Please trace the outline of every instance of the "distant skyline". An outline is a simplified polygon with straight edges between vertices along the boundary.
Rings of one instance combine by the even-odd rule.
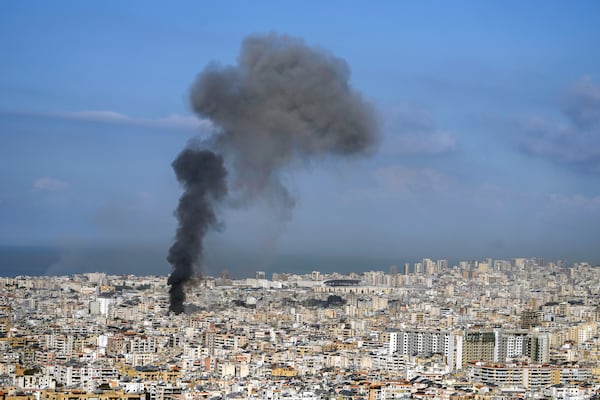
[[[164,250],[160,246],[138,247],[73,247],[69,249],[49,247],[0,246],[0,277],[29,276],[61,276],[97,272],[102,272],[113,275],[154,275],[167,277],[171,271],[164,264]],[[404,265],[408,263],[410,272],[415,273],[415,263],[422,263],[427,256],[418,259],[392,258],[373,256],[352,256],[321,254],[281,254],[262,257],[253,253],[235,253],[229,252],[211,256],[206,261],[207,267],[202,276],[218,277],[225,273],[233,279],[253,278],[258,271],[265,272],[268,279],[275,273],[309,274],[315,270],[325,274],[336,273],[344,274],[377,271],[389,273],[394,266],[399,273],[404,274]],[[487,262],[487,257],[478,259],[447,259],[449,268],[459,267],[460,262]],[[562,262],[567,260],[543,259],[544,264]],[[563,263],[566,268],[576,263],[589,263],[585,259],[580,261]],[[508,257],[502,260],[509,262],[518,257]]]
[[[299,38],[347,61],[351,84],[375,107],[384,136],[374,154],[343,161],[319,160],[281,177],[297,201],[290,218],[281,221],[267,201],[219,209],[224,229],[206,238],[207,272],[215,274],[229,265],[231,270],[258,269],[290,254],[312,259],[366,260],[363,270],[375,268],[378,262],[436,258],[461,259],[531,257],[600,263],[600,25],[600,3],[595,1],[411,2],[256,2],[179,2],[175,6],[151,1],[35,2],[4,1],[0,5],[0,195],[0,246],[47,246],[59,249],[61,262],[81,265],[81,248],[116,248],[161,256],[153,268],[170,272],[165,259],[177,225],[173,214],[181,193],[170,163],[194,136],[207,137],[214,126],[192,114],[187,96],[194,78],[209,63],[234,64],[245,36],[275,32]],[[138,268],[122,257],[112,268]]]

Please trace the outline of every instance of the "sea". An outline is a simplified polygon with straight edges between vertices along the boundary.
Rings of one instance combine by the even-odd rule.
[[[90,272],[102,272],[115,275],[168,275],[171,271],[171,267],[166,260],[169,248],[162,246],[106,247],[82,247],[64,248],[48,246],[0,246],[0,277],[31,276],[46,276],[69,275]],[[307,274],[317,270],[323,273],[337,272],[341,273],[375,271],[389,272],[391,266],[398,265],[398,272],[403,272],[404,262],[410,261],[411,265],[415,260],[406,260],[382,257],[370,257],[339,255],[307,254],[262,254],[247,252],[226,251],[218,253],[207,252],[202,271],[203,275],[218,276],[226,272],[231,278],[238,279],[255,276],[256,271],[263,271],[269,279],[273,273]]]

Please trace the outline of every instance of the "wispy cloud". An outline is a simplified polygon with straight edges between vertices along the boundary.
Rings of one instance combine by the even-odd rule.
[[[545,159],[551,162],[585,172],[595,174],[600,174],[600,86],[587,77],[575,83],[567,92],[564,97],[564,103],[561,111],[566,118],[565,122],[559,122],[536,116],[519,119],[513,123],[513,129],[518,135],[511,135],[514,146],[524,154]]]
[[[567,92],[563,109],[577,127],[581,129],[588,129],[593,127],[598,128],[600,125],[600,85],[596,84],[590,77],[584,77],[574,84]]]
[[[48,118],[113,124],[140,126],[191,131],[196,131],[208,133],[213,130],[213,126],[210,121],[198,118],[192,115],[171,114],[164,117],[154,118],[147,118],[135,117],[109,110],[86,110],[85,111],[45,112],[0,111],[0,113],[7,114],[43,118]]]
[[[434,193],[447,191],[454,187],[455,183],[450,177],[432,169],[426,168],[412,168],[396,165],[379,168],[374,171],[374,175],[375,181],[378,187],[383,188],[391,193]]]
[[[152,242],[168,240],[170,233],[174,229],[173,225],[174,221],[169,207],[165,207],[158,196],[154,193],[144,191],[132,193],[119,193],[100,203],[89,215],[88,220],[96,232],[103,235],[109,234],[112,239],[127,241]]]
[[[59,179],[54,178],[50,177],[42,177],[35,180],[33,184],[33,189],[37,191],[59,191],[67,189],[69,187],[69,183],[66,182]]]
[[[457,143],[456,137],[451,133],[438,128],[431,114],[422,109],[406,105],[396,105],[388,114],[388,118],[386,122],[386,142],[382,151],[393,154],[410,154],[433,155],[444,154],[455,150]]]
[[[201,120],[196,117],[177,114],[171,114],[165,117],[157,118],[138,118],[112,111],[100,110],[93,110],[91,111],[63,112],[54,114],[55,117],[74,120],[111,123],[154,127],[169,128],[188,130],[200,130],[207,131],[212,129],[212,124],[206,120]]]
[[[600,196],[588,196],[581,194],[566,195],[562,194],[552,194],[548,196],[551,204],[553,206],[576,211],[579,210],[600,211]]]
[[[430,168],[417,168],[400,165],[391,165],[378,168],[373,172],[374,187],[366,192],[371,193],[380,198],[405,198],[410,197],[420,199],[434,199],[441,201],[458,201],[489,208],[503,208],[507,203],[527,201],[532,195],[531,193],[519,192],[497,185],[485,182],[478,184],[467,184],[458,180],[454,177],[436,169]]]
[[[460,181],[455,177],[438,170],[430,168],[417,168],[400,165],[389,165],[372,170],[371,184],[360,189],[355,189],[343,194],[344,201],[353,202],[391,201],[398,205],[412,207],[419,206],[428,207],[435,204],[432,210],[444,205],[451,209],[455,207],[472,211],[478,210],[496,215],[506,215],[514,217],[515,213],[526,218],[550,216],[562,217],[576,215],[586,215],[595,220],[600,212],[600,196],[592,196],[581,193],[559,193],[519,190],[502,185],[485,182],[473,184]]]
[[[405,199],[425,199],[431,196],[435,197],[442,196],[452,196],[462,190],[459,184],[451,177],[431,168],[416,168],[399,165],[389,165],[377,168],[372,173],[372,181],[369,186],[357,189],[353,189],[343,194],[343,199],[350,202],[361,201],[396,200]]]

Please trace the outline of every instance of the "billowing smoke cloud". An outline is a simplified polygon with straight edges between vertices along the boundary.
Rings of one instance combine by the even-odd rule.
[[[251,200],[259,195],[278,200],[282,207],[290,209],[295,202],[278,177],[283,167],[295,166],[316,157],[331,155],[345,156],[366,153],[378,142],[378,127],[372,108],[349,84],[350,72],[346,62],[323,50],[309,47],[301,39],[275,34],[248,37],[244,40],[236,65],[224,66],[214,63],[207,66],[198,76],[192,86],[190,95],[192,108],[200,117],[209,119],[217,129],[217,133],[205,145],[224,155],[232,169],[230,188],[238,200]],[[211,161],[212,168],[206,168],[202,162],[185,164],[187,173],[180,177],[177,159],[173,165],[186,190],[177,212],[180,225],[169,259],[175,268],[169,280],[171,286],[171,311],[181,312],[183,300],[183,285],[191,276],[198,259],[203,235],[217,221],[210,205],[223,197],[225,172],[220,162]],[[197,185],[214,184],[218,190],[197,187],[188,183],[187,178],[202,175]],[[184,153],[197,154],[192,149]],[[218,174],[218,178],[212,178],[212,173]],[[209,202],[205,196],[210,193]]]

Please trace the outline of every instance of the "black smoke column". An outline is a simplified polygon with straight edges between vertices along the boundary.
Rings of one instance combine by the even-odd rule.
[[[228,193],[225,180],[227,173],[221,156],[209,150],[188,147],[182,151],[172,165],[178,180],[184,188],[184,192],[180,199],[176,214],[179,223],[174,244],[170,248],[167,260],[172,264],[173,270],[168,280],[170,299],[170,311],[179,314],[183,312],[183,303],[185,299],[184,285],[193,277],[195,268],[201,262],[202,252],[202,240],[209,228],[217,226],[218,220],[215,214],[213,203],[221,200]]]

